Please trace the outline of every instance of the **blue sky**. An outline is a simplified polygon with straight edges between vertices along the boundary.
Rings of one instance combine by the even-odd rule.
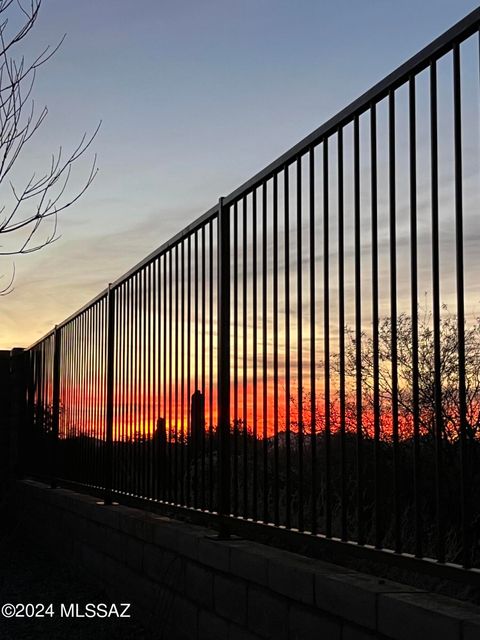
[[[102,127],[94,143],[100,171],[93,185],[77,205],[63,214],[59,223],[60,240],[41,252],[16,259],[15,291],[0,300],[1,347],[27,346],[217,201],[220,195],[227,194],[477,6],[471,1],[356,0],[330,1],[229,0],[168,2],[148,0],[44,0],[37,24],[18,51],[31,58],[47,44],[53,45],[66,33],[66,40],[54,58],[39,72],[34,90],[35,104],[48,106],[49,116],[18,162],[19,178],[48,165],[51,153],[61,144],[68,151],[102,119]],[[72,189],[88,174],[90,156],[76,168]],[[9,273],[12,261],[3,259],[0,272]]]

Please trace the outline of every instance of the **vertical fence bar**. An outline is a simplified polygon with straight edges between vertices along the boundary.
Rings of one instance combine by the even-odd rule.
[[[214,257],[213,221],[210,221],[209,226],[209,377],[209,421],[208,425],[209,443],[209,510],[214,511],[214,499],[213,492],[214,488],[213,461],[213,428],[214,420],[213,416],[214,398],[214,381],[213,358],[213,332],[214,320],[213,316],[214,312],[213,296],[214,288],[214,279],[213,275]]]
[[[252,347],[253,369],[253,373],[252,382],[253,386],[252,429],[253,457],[252,498],[252,518],[257,521],[257,509],[258,489],[257,485],[258,481],[257,458],[257,406],[258,402],[257,383],[257,207],[256,188],[252,195],[252,300],[252,306],[253,324],[252,337],[253,343]]]
[[[84,325],[85,314],[80,314],[77,319],[78,331],[77,337],[78,341],[77,357],[78,357],[76,364],[78,375],[78,383],[77,400],[78,406],[76,430],[76,439],[75,446],[76,452],[75,456],[76,462],[76,474],[81,482],[85,482],[85,471],[83,468],[82,452],[83,446],[82,440],[84,425],[84,406],[85,384],[85,371],[84,354],[85,348]]]
[[[238,328],[238,204],[236,201],[233,206],[233,358],[234,362],[233,367],[233,416],[234,420],[233,441],[233,515],[238,516],[239,493],[238,470],[238,448],[239,426],[238,403],[238,337],[239,333]]]
[[[89,471],[89,483],[92,479],[91,450],[92,430],[94,405],[93,392],[93,378],[95,370],[93,367],[93,342],[94,330],[93,317],[94,309],[91,307],[88,311],[88,339],[89,343],[88,356],[88,372],[89,370],[87,395],[88,415],[86,428],[85,451],[86,465]],[[116,473],[118,474],[118,465]],[[120,367],[117,368],[121,371]]]
[[[410,197],[410,230],[411,294],[411,329],[412,351],[412,393],[414,441],[413,459],[414,471],[414,500],[415,522],[415,557],[422,557],[422,542],[423,538],[422,531],[421,496],[420,441],[419,379],[419,360],[418,355],[419,341],[418,318],[418,289],[417,228],[417,192],[416,143],[416,109],[415,76],[411,76],[409,80],[409,125]]]
[[[86,345],[87,341],[87,328],[86,323],[88,311],[81,314],[79,318],[80,330],[80,365],[79,367],[81,374],[80,405],[80,415],[78,449],[79,475],[81,482],[88,482],[88,473],[85,468],[85,456],[84,439],[86,420],[86,404],[87,372],[87,359],[86,355],[87,349]]]
[[[374,502],[375,516],[375,548],[381,548],[382,542],[382,512],[380,503],[381,487],[380,464],[380,388],[379,343],[379,297],[378,242],[378,200],[377,177],[377,130],[376,105],[373,104],[370,111],[371,162],[371,233],[372,255],[372,336],[373,358],[373,406],[374,428],[374,484],[375,498]]]
[[[316,476],[317,471],[316,464],[316,374],[315,311],[316,300],[315,291],[315,171],[315,158],[314,149],[312,146],[309,151],[309,172],[308,176],[309,186],[309,267],[310,301],[309,317],[310,327],[310,405],[311,471],[311,511],[310,515],[311,519],[311,531],[314,536],[317,532],[317,526],[316,491],[317,487]]]
[[[436,500],[436,529],[437,533],[436,548],[436,555],[439,562],[445,562],[444,530],[442,477],[443,473],[442,435],[443,431],[441,369],[440,303],[439,252],[438,186],[438,148],[437,97],[437,78],[436,61],[430,64],[430,103],[431,173],[431,213],[432,235],[432,270],[434,357],[434,391],[435,413],[435,478]]]
[[[168,498],[169,502],[173,502],[174,466],[173,435],[173,330],[173,248],[168,251],[168,428],[167,432],[168,436],[167,446],[168,454]],[[196,320],[196,335],[198,339],[198,314]],[[195,483],[195,491],[197,491],[197,485],[198,481],[196,476]],[[197,493],[195,493],[195,508],[197,505]],[[196,243],[196,257],[197,255],[197,236],[195,233]],[[198,350],[195,354],[197,364],[198,358]],[[195,458],[195,465],[197,465],[197,458]],[[197,274],[196,276],[196,288],[197,286]],[[196,473],[197,466],[194,467]],[[198,449],[195,454],[198,455]]]
[[[360,161],[359,118],[357,114],[354,119],[354,234],[355,284],[355,336],[356,410],[357,461],[357,506],[358,544],[365,544],[364,510],[363,449],[362,373],[362,323],[361,314],[362,310],[361,287],[362,282],[361,275],[361,213],[360,190]]]
[[[157,492],[157,499],[164,500],[164,472],[165,452],[166,442],[164,441],[165,425],[165,416],[163,411],[162,413],[163,399],[162,372],[162,314],[163,310],[162,303],[162,266],[161,255],[157,260],[156,269],[157,305],[156,303],[157,326],[157,346],[158,354],[156,391],[157,397],[158,460],[157,483],[158,487]]]
[[[198,372],[199,346],[199,320],[198,297],[198,230],[194,231],[194,321],[194,392],[198,391]],[[198,463],[199,449],[198,432],[195,432],[192,424],[193,463],[193,505],[196,509],[198,505]]]
[[[248,306],[247,298],[248,286],[248,257],[247,246],[248,242],[247,233],[247,197],[245,196],[242,203],[242,278],[243,282],[242,297],[242,345],[243,349],[242,394],[243,440],[243,517],[248,518],[248,478],[248,404],[248,324],[247,320]]]
[[[82,454],[83,444],[84,415],[85,377],[85,313],[81,313],[77,318],[78,328],[78,357],[77,366],[79,374],[78,405],[78,413],[77,436],[76,445],[77,451],[76,456],[77,476],[81,482],[85,482],[85,476],[84,463]]]
[[[168,404],[167,406],[168,372],[167,366],[168,360],[168,350],[167,346],[168,326],[168,296],[167,273],[168,272],[167,259],[168,254],[166,252],[163,256],[163,348],[163,414],[165,434],[165,444],[163,458],[163,471],[162,475],[163,483],[163,500],[169,501],[170,456],[169,435],[169,428],[167,418]]]
[[[205,341],[206,333],[206,324],[205,320],[206,314],[206,286],[205,271],[206,261],[205,256],[206,252],[205,229],[202,225],[201,234],[201,327],[201,390],[204,400],[204,416],[201,433],[201,508],[206,509],[206,478],[205,474],[206,470],[205,457],[206,452],[205,431],[205,409],[206,405],[205,401],[206,389],[205,383],[206,371],[206,360],[207,354]],[[177,473],[177,463],[175,466],[175,478]],[[177,348],[175,351],[175,360],[177,360]],[[176,266],[176,273],[178,268],[178,263]],[[178,326],[178,320],[175,325]]]
[[[325,420],[324,427],[325,449],[325,535],[330,538],[332,534],[332,494],[331,471],[331,427],[330,422],[331,418],[330,405],[330,298],[329,283],[330,279],[329,256],[329,171],[328,138],[323,141],[323,288],[324,342],[324,412]]]
[[[78,434],[78,426],[80,422],[79,406],[80,402],[80,373],[78,365],[80,357],[80,348],[81,340],[79,330],[79,318],[77,317],[73,323],[73,363],[74,393],[74,412],[72,434],[75,443],[77,442]],[[72,458],[72,467],[77,478],[78,476],[78,457],[76,454],[73,460]]]
[[[97,476],[97,468],[95,450],[95,438],[99,420],[100,404],[98,399],[99,395],[100,376],[99,371],[99,348],[98,344],[100,338],[98,328],[100,303],[97,303],[93,309],[93,316],[95,331],[92,348],[93,348],[93,364],[95,373],[94,380],[94,389],[93,394],[95,405],[92,433],[92,437],[90,447],[90,454],[92,469],[93,482],[98,485]],[[64,339],[66,337],[67,344],[64,353],[63,361],[67,366],[65,387],[67,391],[67,403],[68,411],[70,414],[71,402],[71,390],[73,377],[72,370],[71,338],[72,334],[72,327],[71,323],[65,327]],[[70,437],[67,431],[66,437]],[[68,355],[68,360],[64,357]]]
[[[337,138],[338,149],[337,153],[338,169],[338,320],[339,342],[339,404],[340,412],[341,486],[340,490],[341,498],[341,537],[343,541],[347,540],[347,502],[346,479],[346,406],[345,371],[345,278],[344,205],[344,180],[343,157],[343,128],[339,127]]]
[[[156,407],[158,399],[156,388],[156,360],[159,349],[156,343],[156,333],[157,283],[156,278],[157,264],[153,261],[146,269],[146,289],[148,296],[146,301],[147,325],[145,346],[147,358],[147,381],[146,385],[147,393],[147,400],[146,404],[147,412],[145,423],[147,427],[144,431],[145,454],[147,458],[147,468],[146,481],[148,486],[147,493],[149,498],[157,499],[157,485],[160,435],[159,413]]]
[[[151,317],[152,303],[152,279],[153,263],[147,266],[147,283],[148,281],[147,292],[148,296],[147,303],[147,334],[148,338],[146,347],[148,356],[147,381],[148,396],[147,413],[147,475],[147,497],[153,498],[152,476],[153,458],[153,440],[152,417],[152,404],[153,400],[152,387],[152,354],[154,354],[154,349],[152,343],[152,321]]]
[[[119,333],[121,360],[121,374],[120,378],[121,392],[121,405],[120,409],[121,419],[121,432],[119,437],[120,441],[119,445],[121,453],[119,464],[121,464],[120,473],[120,486],[117,488],[124,493],[125,492],[126,472],[125,458],[126,448],[126,422],[127,388],[128,380],[126,374],[127,369],[126,354],[126,335],[125,294],[126,288],[125,283],[117,290],[120,296],[120,316],[117,325]]]
[[[219,198],[218,210],[218,350],[217,384],[218,396],[219,466],[218,487],[218,512],[220,517],[218,532],[220,538],[229,537],[227,517],[230,513],[230,209],[224,206],[223,198]]]
[[[177,243],[175,246],[175,338],[174,361],[175,369],[174,380],[175,384],[174,387],[175,391],[174,402],[174,419],[175,423],[174,442],[175,453],[174,466],[174,501],[178,505],[178,486],[179,478],[178,474],[179,470],[178,450],[179,446],[178,404],[179,398],[179,347],[178,343],[179,337],[179,259],[179,246]]]
[[[181,308],[180,313],[181,319],[180,324],[181,330],[180,347],[181,375],[181,412],[180,416],[181,426],[181,474],[180,497],[181,505],[185,504],[185,484],[184,480],[185,466],[185,451],[187,440],[185,432],[185,413],[188,413],[188,405],[186,405],[185,392],[185,302],[185,242],[181,241]]]
[[[54,336],[54,349],[53,372],[52,414],[52,444],[51,471],[51,488],[57,488],[58,462],[57,458],[58,454],[59,417],[60,405],[60,368],[61,346],[61,329],[55,325]]]
[[[263,441],[263,522],[269,522],[269,516],[268,501],[269,489],[268,458],[268,348],[267,304],[267,279],[268,275],[267,268],[267,184],[265,181],[262,186],[262,365],[263,381],[262,395]]]
[[[139,434],[141,489],[141,495],[143,498],[146,494],[146,408],[147,386],[147,368],[146,364],[147,358],[147,320],[146,273],[147,269],[143,268],[140,274],[141,298],[140,315],[141,313],[141,325],[140,329],[141,333],[140,341],[141,363],[141,385],[140,389],[141,395],[141,430]]]
[[[138,346],[139,342],[138,333],[138,274],[135,274],[131,280],[132,291],[131,292],[131,307],[132,329],[131,354],[132,358],[131,371],[131,379],[133,387],[132,394],[131,427],[132,434],[131,455],[132,485],[132,495],[138,495],[138,458],[137,454],[138,450],[138,440],[137,435],[139,398],[138,391]]]
[[[284,365],[285,405],[284,409],[285,413],[285,527],[291,528],[291,480],[292,476],[291,469],[291,419],[290,415],[291,377],[291,344],[290,327],[291,323],[290,312],[290,202],[289,173],[289,165],[287,164],[284,168],[283,172],[284,176],[284,308],[285,330],[285,363]]]
[[[115,379],[114,386],[115,390],[114,397],[114,421],[115,427],[113,437],[114,442],[113,447],[114,466],[113,479],[113,486],[117,491],[119,488],[118,472],[119,470],[119,430],[120,418],[119,409],[121,406],[120,389],[121,391],[120,380],[120,374],[121,370],[120,355],[119,336],[117,336],[115,342]],[[116,314],[119,319],[119,327],[121,327],[119,300],[121,291],[119,290],[116,300]],[[87,335],[91,337],[90,312],[87,312],[88,319],[87,324]],[[89,411],[87,414],[87,435],[90,422]],[[90,394],[87,392],[87,401],[90,402]],[[90,367],[90,352],[87,359]],[[89,378],[88,384],[91,383]],[[87,467],[89,466],[87,461]]]
[[[276,172],[273,177],[273,228],[272,232],[273,240],[273,281],[272,285],[273,303],[273,382],[274,390],[273,397],[274,431],[274,524],[278,526],[280,523],[280,506],[279,483],[279,440],[278,436],[279,406],[278,342],[278,233],[278,175]]]
[[[129,426],[128,459],[128,467],[129,471],[128,478],[128,491],[132,496],[134,493],[134,404],[135,395],[134,380],[134,354],[135,350],[134,335],[134,279],[132,276],[128,282],[128,309],[127,324],[129,335],[129,351],[128,358],[129,362],[128,366],[129,386],[128,421]]]
[[[464,275],[463,224],[463,181],[462,156],[461,87],[460,45],[456,43],[453,49],[454,116],[454,154],[455,176],[455,212],[456,276],[457,324],[458,348],[458,381],[461,458],[461,516],[462,522],[463,564],[464,568],[469,568],[471,564],[471,535],[470,492],[469,483],[470,477],[469,444],[467,438],[467,410],[466,385],[465,344]]]
[[[304,526],[304,498],[303,457],[303,342],[303,321],[302,306],[303,302],[302,291],[302,278],[303,274],[302,265],[302,158],[298,157],[296,165],[297,169],[297,388],[297,436],[298,458],[298,529],[303,532]]]
[[[104,502],[105,505],[112,505],[113,462],[113,427],[114,373],[114,354],[115,338],[114,334],[115,324],[115,291],[109,284],[107,302],[107,358],[106,385],[106,417],[105,464],[104,489],[105,493]]]
[[[186,468],[187,468],[186,479],[187,488],[186,493],[186,502],[187,508],[191,503],[191,423],[189,407],[191,392],[191,234],[187,239],[187,305],[186,314],[187,320],[186,324],[187,330],[187,341],[186,350],[187,364],[186,391],[187,405],[186,403],[187,433]]]
[[[400,467],[398,405],[398,364],[397,341],[397,271],[396,228],[396,168],[395,164],[396,154],[395,129],[395,92],[392,88],[389,93],[388,105],[389,111],[389,217],[390,237],[389,241],[390,247],[390,317],[391,339],[390,347],[391,369],[391,402],[393,447],[394,517],[395,541],[395,551],[400,554],[402,545],[401,524],[400,479]]]
[[[159,419],[160,415],[160,399],[158,391],[158,379],[159,373],[158,369],[159,363],[159,350],[158,333],[160,321],[158,311],[159,286],[158,281],[158,259],[152,263],[152,301],[153,323],[152,350],[153,348],[152,381],[153,409],[153,431],[154,435],[153,454],[152,476],[153,490],[153,500],[159,500],[159,485],[158,481],[159,475],[160,427]]]

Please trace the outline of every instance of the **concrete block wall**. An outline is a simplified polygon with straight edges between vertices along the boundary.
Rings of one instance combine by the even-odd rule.
[[[244,540],[216,541],[209,530],[136,509],[115,505],[107,508],[98,499],[63,489],[52,490],[45,485],[31,481],[18,483],[19,496],[18,503],[23,505],[23,527],[37,540],[72,562],[79,570],[104,587],[112,601],[132,602],[132,611],[151,630],[152,638],[180,640],[364,640],[376,638],[387,640],[418,640],[430,637],[440,640],[472,640],[480,638],[480,609],[476,606],[302,556]]]

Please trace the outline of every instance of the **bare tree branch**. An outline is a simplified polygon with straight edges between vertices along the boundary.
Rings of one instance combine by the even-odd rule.
[[[31,98],[38,69],[51,59],[65,40],[65,34],[53,49],[49,45],[28,64],[23,55],[15,56],[14,49],[29,33],[37,20],[42,1],[0,0],[0,188],[5,182],[9,187],[11,205],[0,205],[0,234],[19,234],[19,240],[13,247],[0,245],[0,256],[20,255],[35,252],[57,240],[58,214],[72,205],[85,193],[97,174],[96,154],[93,159],[87,179],[73,194],[68,193],[73,164],[87,152],[100,128],[101,121],[91,136],[84,133],[79,143],[70,154],[64,157],[62,146],[51,158],[49,170],[38,177],[34,172],[23,186],[17,186],[9,176],[28,142],[43,123],[48,113],[46,106],[36,115],[35,103]],[[50,218],[54,221],[48,236],[40,238],[39,233],[43,222]],[[13,269],[13,276],[6,288],[0,290],[0,295],[11,292],[15,273]],[[12,17],[21,24],[9,34]]]
[[[457,316],[444,305],[440,325],[440,355],[442,430],[449,442],[455,441],[460,435],[460,412]],[[419,313],[418,367],[419,417],[423,435],[434,437],[436,416],[435,407],[435,378],[433,317],[431,312],[425,309],[423,313]],[[399,314],[396,325],[397,343],[397,370],[398,378],[397,395],[399,416],[410,431],[413,424],[413,380],[412,319],[406,314]],[[467,430],[469,438],[474,439],[480,436],[480,317],[472,324],[465,327],[465,377],[467,408]],[[392,384],[391,335],[391,320],[388,316],[379,322],[379,389],[381,416],[391,416],[393,391]],[[373,376],[374,354],[373,336],[363,333],[361,337],[362,345],[362,360],[361,367],[363,400],[364,406],[369,408],[371,415],[374,404],[374,380]],[[354,331],[346,327],[345,365],[346,377],[354,390],[356,378],[356,343]],[[331,363],[333,370],[339,371],[339,354],[333,354]]]

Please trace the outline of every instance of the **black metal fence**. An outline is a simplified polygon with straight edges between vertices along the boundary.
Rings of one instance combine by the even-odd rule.
[[[224,531],[241,519],[327,540],[356,543],[358,549],[392,550],[399,564],[411,555],[470,568],[479,566],[480,486],[479,446],[480,410],[480,327],[476,312],[480,271],[478,259],[480,184],[479,37],[480,13],[478,9],[198,219],[29,349],[30,471],[105,491],[105,501],[131,496],[220,515]],[[461,576],[478,575],[473,568]]]

